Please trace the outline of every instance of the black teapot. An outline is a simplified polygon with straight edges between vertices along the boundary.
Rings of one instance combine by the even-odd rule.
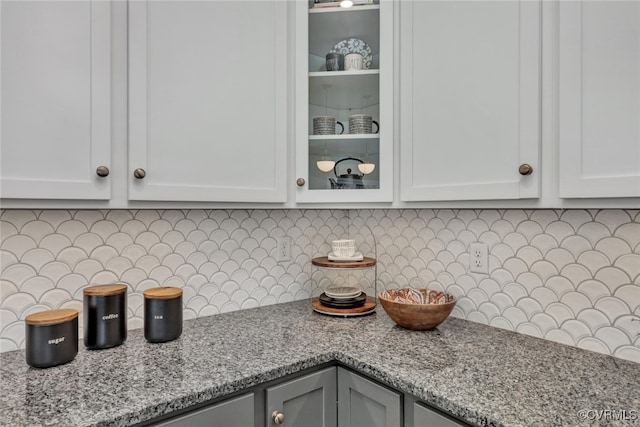
[[[329,178],[332,189],[361,189],[365,188],[363,181],[364,174],[352,173],[352,167],[347,167],[346,174],[338,174],[338,166],[340,163],[349,161],[354,163],[356,169],[358,165],[364,163],[362,160],[351,157],[347,157],[336,162],[333,169],[336,178]]]

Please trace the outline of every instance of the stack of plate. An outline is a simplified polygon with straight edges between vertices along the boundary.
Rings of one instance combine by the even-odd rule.
[[[344,286],[340,287],[335,287],[329,288],[318,297],[321,304],[327,307],[339,309],[349,309],[364,306],[366,299],[366,294],[356,287]]]

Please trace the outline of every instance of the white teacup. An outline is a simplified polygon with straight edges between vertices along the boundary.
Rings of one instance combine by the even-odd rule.
[[[350,53],[345,56],[345,70],[349,71],[352,70],[362,70],[364,65],[364,59],[362,55],[357,53]]]

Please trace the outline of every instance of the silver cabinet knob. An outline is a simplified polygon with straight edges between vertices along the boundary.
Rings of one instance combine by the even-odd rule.
[[[524,163],[519,166],[519,173],[524,176],[532,174],[533,170],[532,166],[528,164]]]
[[[298,178],[296,181],[297,186],[301,187],[305,185],[305,179],[303,178]]]
[[[138,169],[135,169],[133,174],[135,178],[139,179],[143,179],[146,175],[146,171],[145,170],[141,168],[136,168]]]
[[[278,425],[284,424],[283,423],[285,418],[283,413],[278,411],[274,411],[272,414],[272,418],[274,423]]]
[[[99,166],[96,170],[96,174],[100,177],[104,177],[108,176],[110,171],[109,171],[108,167],[104,166]]]

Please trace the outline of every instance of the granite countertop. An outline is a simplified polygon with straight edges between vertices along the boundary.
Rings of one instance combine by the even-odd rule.
[[[640,413],[640,364],[627,361],[455,318],[449,318],[434,331],[420,332],[406,330],[394,325],[380,305],[376,314],[357,318],[329,317],[312,312],[310,300],[306,300],[185,321],[181,339],[163,344],[150,344],[145,341],[142,330],[132,330],[124,345],[109,350],[89,351],[81,347],[75,360],[65,365],[42,370],[27,367],[23,350],[0,354],[0,424],[15,426],[53,425],[57,426],[130,425],[318,365],[336,361],[478,425],[526,426],[580,426],[579,410],[602,411],[626,411],[626,417]],[[634,425],[640,421],[611,421],[611,425]]]

